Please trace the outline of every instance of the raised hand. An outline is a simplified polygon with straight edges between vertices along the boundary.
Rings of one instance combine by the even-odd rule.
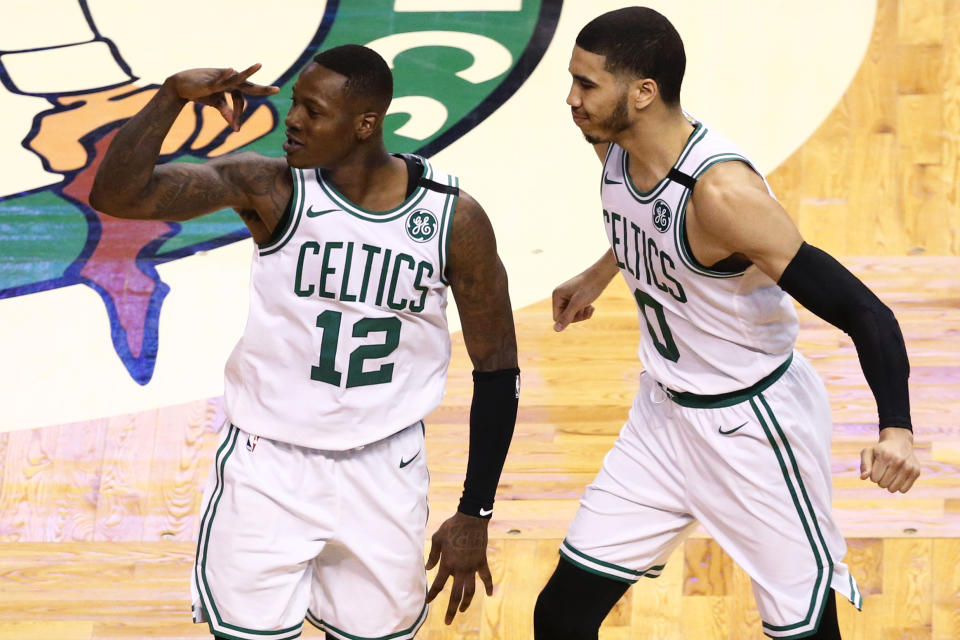
[[[279,87],[260,85],[249,82],[248,78],[262,67],[257,63],[240,72],[233,69],[203,68],[186,70],[173,75],[168,80],[179,97],[216,108],[235,131],[240,129],[240,120],[245,103],[244,95],[266,96],[278,93]],[[228,104],[227,92],[231,98]]]
[[[458,512],[442,524],[431,538],[431,551],[425,569],[431,569],[439,562],[439,568],[425,600],[430,603],[442,590],[449,577],[453,576],[453,583],[445,617],[445,624],[451,624],[458,609],[461,613],[466,610],[472,601],[476,589],[475,576],[479,575],[488,596],[493,594],[492,578],[486,556],[488,520],[466,515]]]

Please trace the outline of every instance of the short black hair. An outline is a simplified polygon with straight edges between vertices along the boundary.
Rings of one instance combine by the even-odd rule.
[[[314,62],[347,78],[345,90],[354,96],[368,99],[368,107],[385,113],[392,99],[393,93],[393,79],[391,71],[384,59],[375,51],[367,47],[354,44],[349,44],[328,49],[318,54],[313,58]]]
[[[586,51],[606,57],[605,69],[613,73],[628,72],[640,78],[650,78],[657,82],[663,102],[670,105],[678,104],[686,59],[682,41],[677,31],[665,16],[648,7],[627,7],[600,15],[585,26],[577,36],[576,44]]]

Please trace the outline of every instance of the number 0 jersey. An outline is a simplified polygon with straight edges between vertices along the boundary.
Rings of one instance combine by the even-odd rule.
[[[396,209],[384,212],[367,211],[351,203],[315,169],[292,169],[294,188],[291,215],[286,216],[286,226],[265,245],[256,247],[251,273],[250,309],[245,331],[225,366],[225,410],[230,422],[250,433],[310,448],[341,451],[380,440],[423,418],[438,405],[443,395],[450,352],[450,338],[446,320],[447,286],[444,273],[451,220],[458,194],[456,177],[437,172],[421,157],[425,172],[412,194]]]
[[[792,353],[798,327],[796,313],[789,298],[774,281],[753,265],[739,272],[716,271],[698,263],[692,254],[686,234],[685,212],[695,180],[716,163],[738,161],[754,166],[733,143],[698,123],[670,174],[645,194],[634,185],[629,174],[630,156],[624,149],[611,142],[603,167],[601,190],[605,228],[617,263],[637,302],[642,332],[639,355],[646,370],[662,385],[674,391],[703,395],[723,394],[750,387],[782,365]]]

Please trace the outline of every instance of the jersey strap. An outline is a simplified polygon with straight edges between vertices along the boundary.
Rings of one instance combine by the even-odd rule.
[[[455,186],[450,186],[441,184],[426,178],[421,178],[418,184],[430,190],[453,196],[459,196],[459,187]]]
[[[422,159],[418,156],[411,154],[404,154],[399,156],[406,162],[408,170],[408,183],[406,195],[408,197],[420,186],[430,190],[448,195],[459,196],[459,188],[455,186],[444,185],[435,181],[428,179],[425,175],[424,167]]]
[[[675,168],[671,168],[667,176],[668,179],[684,186],[691,191],[693,190],[696,183],[696,179],[689,175],[682,172]]]

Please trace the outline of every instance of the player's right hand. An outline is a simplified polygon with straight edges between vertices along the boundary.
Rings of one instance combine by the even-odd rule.
[[[179,97],[216,108],[235,131],[239,130],[241,117],[245,102],[244,95],[266,96],[278,93],[279,87],[259,85],[247,81],[249,77],[262,67],[258,62],[239,73],[233,69],[204,68],[192,69],[180,72],[170,77],[168,81]],[[227,102],[227,92],[231,97],[232,106]]]
[[[555,288],[552,295],[554,330],[558,332],[563,330],[571,323],[580,322],[591,318],[595,310],[593,303],[600,295],[608,282],[599,282],[593,277],[590,268]]]
[[[476,587],[475,578],[479,576],[488,596],[493,595],[493,582],[486,555],[488,536],[487,529],[489,520],[457,512],[450,518],[444,521],[432,537],[429,555],[425,569],[430,570],[439,563],[438,571],[426,596],[426,602],[430,603],[439,595],[449,578],[454,577],[444,623],[450,626],[458,610],[465,612],[472,601]]]
[[[860,477],[863,481],[868,479],[892,493],[909,491],[921,473],[921,467],[914,451],[912,430],[892,427],[880,430],[878,443],[861,450],[861,472]]]

